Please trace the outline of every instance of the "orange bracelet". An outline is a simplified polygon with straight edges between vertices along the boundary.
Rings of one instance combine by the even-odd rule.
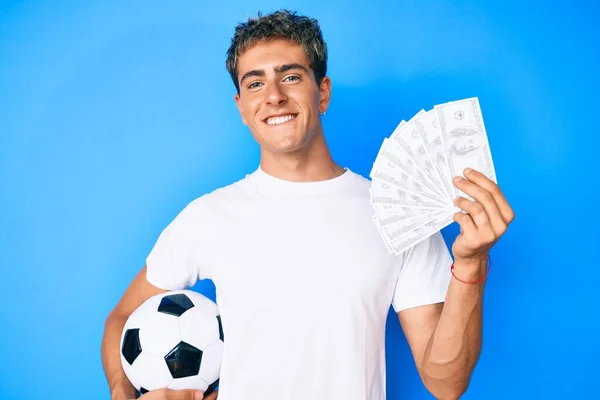
[[[492,260],[491,262],[491,257],[488,253],[488,258],[489,262],[485,272],[482,277],[481,277],[477,280],[472,282],[468,282],[460,279],[454,274],[454,267],[455,263],[453,262],[450,268],[452,274],[454,278],[463,283],[470,284],[474,284],[479,282],[486,278],[486,277],[488,273],[491,268]]]

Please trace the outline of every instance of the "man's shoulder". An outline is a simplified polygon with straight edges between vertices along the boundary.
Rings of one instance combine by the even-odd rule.
[[[186,208],[201,209],[213,209],[219,207],[227,206],[229,204],[242,201],[248,197],[250,186],[248,180],[248,173],[245,176],[230,183],[211,190],[195,198],[188,204]]]
[[[370,187],[371,183],[371,180],[365,177],[359,173],[352,170],[348,170],[348,172],[352,175],[353,179],[357,186],[362,188],[366,187]]]
[[[360,197],[369,197],[369,190],[371,186],[371,181],[359,173],[352,170],[347,170],[346,173],[350,174],[350,180],[349,178],[351,192]]]

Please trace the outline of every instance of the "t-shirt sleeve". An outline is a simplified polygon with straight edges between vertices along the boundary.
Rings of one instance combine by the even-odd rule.
[[[199,199],[187,205],[167,226],[161,233],[146,259],[147,273],[146,278],[153,285],[166,290],[180,290],[192,287],[198,280],[207,278],[211,247],[209,241],[209,224],[202,209],[202,203]]]
[[[407,251],[396,283],[392,304],[396,312],[423,305],[438,303],[444,301],[451,277],[450,267],[452,262],[451,254],[440,232],[438,232]]]

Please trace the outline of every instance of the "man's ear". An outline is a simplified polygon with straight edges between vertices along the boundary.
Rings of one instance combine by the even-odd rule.
[[[242,105],[241,102],[241,98],[239,94],[237,92],[234,96],[234,99],[239,112],[242,119],[243,124],[247,126],[248,125],[244,114],[244,110]]]
[[[319,110],[322,114],[328,109],[330,101],[331,95],[331,81],[329,77],[325,76],[322,79],[319,89]]]

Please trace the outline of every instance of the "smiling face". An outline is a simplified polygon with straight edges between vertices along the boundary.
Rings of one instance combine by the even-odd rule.
[[[316,82],[306,54],[302,47],[282,39],[256,44],[241,55],[238,62],[238,79],[241,93],[235,95],[235,100],[245,125],[247,125],[263,151],[274,153],[282,153],[298,151],[309,143],[316,136],[323,133],[319,114],[327,109],[330,96],[330,79],[324,76],[319,88]]]

